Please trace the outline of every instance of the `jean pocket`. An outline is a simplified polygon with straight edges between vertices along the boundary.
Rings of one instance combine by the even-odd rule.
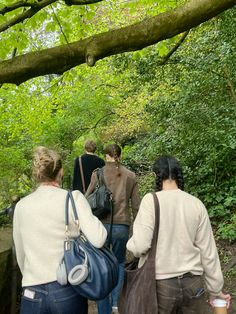
[[[64,287],[55,291],[54,290],[53,296],[54,302],[62,302],[67,301],[74,298],[78,297],[78,293],[70,286],[66,286],[68,287]]]
[[[198,299],[204,296],[205,294],[205,290],[203,287],[203,282],[201,277],[199,276],[194,276],[196,277],[190,278],[188,282],[184,289],[184,295],[188,297],[190,299]]]
[[[204,288],[201,288],[197,289],[197,290],[194,295],[191,296],[192,299],[198,299],[205,295],[205,289]]]
[[[32,313],[36,314],[40,314],[42,305],[42,299],[40,298],[36,298],[32,299],[26,296],[22,295],[21,300],[21,305],[20,314],[32,314]]]

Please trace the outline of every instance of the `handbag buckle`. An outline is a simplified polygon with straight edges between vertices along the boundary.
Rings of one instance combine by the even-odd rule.
[[[81,242],[86,242],[87,239],[86,238],[82,233],[80,236],[80,239],[83,241]]]
[[[71,244],[69,240],[66,240],[64,243],[64,247],[66,251],[70,250],[71,246]]]

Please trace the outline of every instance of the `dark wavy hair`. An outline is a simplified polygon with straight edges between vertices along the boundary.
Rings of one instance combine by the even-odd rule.
[[[156,189],[157,191],[161,191],[163,187],[163,181],[168,179],[171,180],[175,180],[177,185],[179,189],[184,190],[184,182],[182,168],[180,164],[175,157],[171,156],[159,156],[161,157],[157,158],[153,166],[153,170],[156,175]]]
[[[119,166],[120,166],[121,147],[117,144],[109,144],[111,145],[107,145],[104,150],[104,154],[106,155],[106,154],[115,159],[116,166],[117,170],[117,175],[120,176],[121,174]]]

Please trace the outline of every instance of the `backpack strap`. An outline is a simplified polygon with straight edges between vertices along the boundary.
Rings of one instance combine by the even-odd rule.
[[[106,186],[106,185],[104,177],[103,168],[98,168],[95,170],[97,175],[98,181],[99,186],[103,185]]]
[[[83,190],[83,194],[85,194],[86,193],[85,184],[84,176],[82,164],[82,159],[83,158],[79,157],[79,163],[81,178]]]

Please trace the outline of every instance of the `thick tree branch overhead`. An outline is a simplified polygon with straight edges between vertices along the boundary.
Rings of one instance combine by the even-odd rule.
[[[43,0],[38,3],[38,5],[31,5],[29,9],[15,16],[15,17],[0,25],[0,33],[17,24],[22,22],[27,19],[32,17],[33,16],[39,11],[50,4],[54,3],[57,0]]]
[[[140,50],[141,49],[186,31],[208,20],[236,4],[236,0],[190,0],[183,6],[167,12],[146,19],[141,22],[118,29],[98,34],[82,40],[68,44],[56,47],[28,53],[24,55],[18,56],[10,60],[0,62],[0,83],[11,83],[18,84],[35,77],[50,74],[60,74],[76,66],[86,62],[89,66],[93,66],[98,60],[108,56],[130,51]]]
[[[2,24],[0,24],[0,33],[15,25],[20,23],[27,19],[31,18],[33,16],[38,12],[44,8],[52,4],[53,3],[58,2],[58,0],[40,0],[37,2],[33,1],[31,2],[27,1],[23,1],[17,2],[11,5],[0,8],[0,14],[2,15],[20,8],[24,8],[28,7],[29,8],[25,11],[16,15],[16,16]],[[69,6],[74,5],[83,5],[95,3],[103,1],[104,0],[64,0],[65,4]]]
[[[19,1],[19,2],[14,3],[10,5],[0,8],[0,14],[3,15],[7,13],[15,10],[19,8],[26,7],[31,7],[31,3],[23,1]]]

